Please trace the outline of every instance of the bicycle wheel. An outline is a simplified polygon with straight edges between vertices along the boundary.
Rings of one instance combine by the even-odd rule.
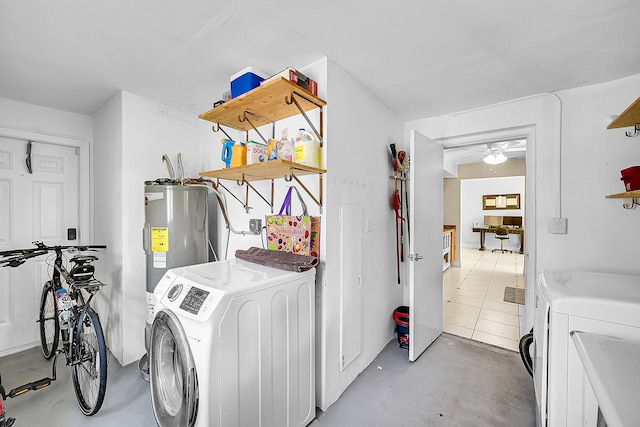
[[[51,281],[47,281],[44,285],[42,290],[39,314],[39,324],[41,345],[43,354],[46,359],[50,359],[55,353],[57,349],[60,335],[59,322],[57,314],[55,289]]]
[[[72,378],[75,392],[80,409],[85,415],[90,416],[98,412],[103,402],[106,390],[107,380],[107,360],[106,347],[103,332],[97,315],[90,306],[79,310],[80,317],[75,325],[75,339],[72,351],[74,361],[71,366]]]

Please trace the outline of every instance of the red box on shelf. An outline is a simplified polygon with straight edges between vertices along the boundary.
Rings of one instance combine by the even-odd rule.
[[[638,190],[640,189],[640,166],[633,166],[628,168],[621,171],[621,175],[622,175],[621,179],[625,184],[626,192]]]
[[[264,84],[268,82],[277,78],[282,77],[296,84],[316,96],[318,95],[318,89],[317,82],[307,77],[307,76],[291,67],[289,67],[284,70],[278,73],[263,81],[261,84]]]

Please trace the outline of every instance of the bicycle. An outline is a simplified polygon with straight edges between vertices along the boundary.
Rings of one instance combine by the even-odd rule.
[[[102,405],[106,393],[107,375],[107,354],[104,336],[98,315],[89,305],[99,288],[106,285],[94,278],[95,266],[91,263],[99,258],[93,255],[76,255],[67,261],[72,265],[68,271],[64,264],[64,252],[106,249],[106,245],[47,246],[41,242],[34,242],[36,248],[18,249],[0,252],[0,267],[18,267],[29,259],[53,252],[55,256],[52,266],[51,279],[44,284],[42,291],[38,317],[40,338],[43,355],[47,360],[53,358],[52,376],[13,389],[6,395],[11,398],[31,390],[38,390],[51,384],[56,378],[56,366],[57,358],[60,353],[64,354],[67,366],[70,366],[74,389],[80,409],[85,415],[90,416],[98,412]],[[62,348],[58,349],[60,342],[62,338]]]

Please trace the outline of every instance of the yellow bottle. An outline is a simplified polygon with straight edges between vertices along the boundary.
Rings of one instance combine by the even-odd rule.
[[[301,128],[295,140],[295,153],[294,162],[316,168],[321,168],[321,150],[319,142],[314,135],[308,132],[303,128]]]

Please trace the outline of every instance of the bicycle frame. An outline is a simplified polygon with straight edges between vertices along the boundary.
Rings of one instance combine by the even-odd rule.
[[[83,317],[88,307],[90,307],[90,303],[97,290],[90,292],[89,298],[85,301],[84,295],[82,293],[82,288],[75,286],[75,282],[70,276],[63,264],[62,248],[59,246],[54,249],[56,257],[54,262],[52,278],[54,293],[63,288],[62,279],[67,283],[70,289],[68,290],[71,300],[75,302],[71,307],[72,315],[70,319],[68,328],[61,330],[63,341],[63,349],[58,351],[64,351],[67,366],[79,363],[78,356],[70,351],[75,348],[75,334],[71,334],[71,341],[68,333],[75,330],[77,320]],[[57,306],[56,314],[60,316],[60,310]]]

